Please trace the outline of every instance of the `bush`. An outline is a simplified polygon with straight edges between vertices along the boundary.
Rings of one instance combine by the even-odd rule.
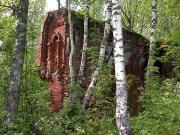
[[[179,129],[180,121],[180,83],[175,81],[172,79],[165,79],[167,80],[157,82],[157,81],[158,80],[154,81],[151,80],[151,82],[146,89],[143,95],[143,99],[141,96],[141,98],[144,103],[143,107],[144,111],[137,116],[135,117],[130,117],[130,121],[133,134],[142,135],[150,135],[171,134],[179,134],[180,132],[180,127]]]

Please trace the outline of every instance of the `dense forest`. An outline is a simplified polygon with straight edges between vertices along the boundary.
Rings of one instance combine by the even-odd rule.
[[[69,59],[69,82],[68,87],[70,94],[63,100],[63,106],[59,112],[53,113],[50,106],[50,92],[47,81],[43,81],[38,75],[39,69],[36,64],[38,37],[40,34],[44,18],[47,13],[46,9],[47,5],[45,0],[0,0],[0,99],[0,116],[1,120],[0,127],[0,134],[13,135],[118,135],[143,135],[180,134],[180,65],[180,59],[179,55],[180,47],[180,15],[180,0],[163,0],[159,1],[153,0],[74,0],[67,0],[64,6],[60,0],[57,0],[57,10],[63,8],[67,9],[69,33],[70,52],[68,57]],[[149,55],[147,65],[144,70],[139,72],[146,72],[143,79],[130,74],[125,74],[125,67],[128,62],[124,57],[123,49],[124,45],[122,33],[123,29],[141,36],[146,39]],[[72,10],[81,16],[83,33],[83,49],[81,50],[82,56],[78,61],[80,61],[79,72],[77,75],[72,63],[78,59],[73,59],[74,51],[73,27],[72,16]],[[108,42],[109,36],[113,36],[114,62],[109,63],[104,62],[105,52]],[[88,76],[89,82],[84,89],[82,86],[84,80],[85,62],[92,66],[89,67],[91,75]],[[95,40],[100,43],[100,48],[92,47],[87,46]],[[93,20],[94,21],[104,25],[91,25]],[[94,31],[88,31],[90,26]],[[104,27],[104,31],[98,26]]]

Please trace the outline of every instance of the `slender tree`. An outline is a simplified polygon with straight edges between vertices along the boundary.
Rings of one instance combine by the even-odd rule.
[[[86,13],[84,19],[84,32],[83,47],[81,59],[81,62],[79,74],[78,79],[78,83],[81,82],[84,72],[85,64],[86,55],[86,51],[88,43],[88,26],[89,12],[90,2],[91,1],[87,0],[86,9]]]
[[[113,32],[114,51],[115,75],[116,81],[116,122],[119,133],[119,135],[130,135],[131,133],[130,127],[128,119],[127,104],[127,97],[128,97],[127,93],[125,71],[124,53],[123,50],[123,42],[122,27],[121,16],[120,1],[118,0],[112,0],[112,14]]]
[[[16,115],[17,117],[18,112],[18,108],[20,96],[20,88],[22,77],[22,72],[24,60],[24,56],[26,43],[26,30],[27,24],[28,12],[29,0],[20,0],[19,6],[18,9],[18,18],[16,30],[16,43],[14,49],[13,59],[12,62],[12,66],[10,74],[10,81],[6,103],[5,111],[3,121],[5,123],[10,123],[14,122]],[[8,132],[8,127],[5,126],[5,132]]]
[[[66,0],[65,7],[68,8],[68,4],[69,0]]]
[[[57,0],[58,5],[58,9],[60,9],[60,0]]]
[[[92,92],[90,91],[94,90],[97,79],[97,78],[99,75],[100,69],[101,71],[103,60],[104,62],[105,52],[106,46],[107,46],[110,33],[110,27],[112,12],[112,1],[110,0],[108,0],[107,7],[106,19],[105,24],[103,39],[101,43],[101,45],[99,57],[98,66],[95,71],[92,78],[91,82],[85,95],[82,107],[83,111],[84,110],[88,109],[88,107],[92,94]]]
[[[69,30],[70,41],[71,49],[69,57],[69,68],[70,72],[71,86],[72,87],[75,80],[74,79],[74,74],[73,61],[73,57],[75,49],[73,35],[74,32],[73,27],[71,15],[72,11],[71,13],[71,7],[72,1],[70,0],[68,0],[68,16]],[[72,100],[74,101],[75,100],[77,96],[76,93],[75,94],[72,90],[70,95],[71,99]]]
[[[70,38],[71,50],[69,58],[69,67],[70,71],[71,83],[74,81],[74,77],[72,76],[74,76],[73,63],[72,63],[74,52],[74,47],[73,32],[73,26],[71,18],[71,0],[68,0],[68,16],[69,28],[70,36],[69,34]]]
[[[150,50],[148,62],[147,77],[148,80],[152,75],[153,74],[150,68],[154,65],[155,61],[155,57],[154,59],[156,45],[155,44],[155,29],[157,21],[156,18],[156,0],[152,0],[152,24],[151,31],[150,46]]]

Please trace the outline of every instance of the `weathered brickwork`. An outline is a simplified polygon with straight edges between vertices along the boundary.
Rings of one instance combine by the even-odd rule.
[[[36,63],[39,68],[39,76],[44,80],[48,81],[48,85],[50,90],[51,108],[52,112],[55,113],[59,111],[62,107],[64,98],[69,95],[69,88],[68,90],[69,82],[69,69],[68,62],[70,50],[69,39],[69,28],[67,18],[67,9],[60,9],[60,10],[47,13],[44,20],[39,37],[38,43],[38,47]],[[123,29],[124,45],[125,46],[124,50],[126,61],[126,74],[132,74],[141,80],[143,80],[145,71],[144,70],[147,64],[148,54],[147,41],[142,36],[132,32]],[[79,71],[80,60],[81,58],[81,53],[83,42],[83,19],[78,19],[74,13],[72,15],[72,19],[74,26],[74,33],[75,51],[73,59],[73,63],[75,74],[76,79]],[[85,90],[88,86],[90,81],[90,76],[92,72],[90,69],[90,66],[87,61],[84,75],[85,79],[83,81],[82,86]],[[94,37],[90,37],[88,47],[92,47],[96,46],[100,47],[100,42],[98,34]],[[100,32],[104,32],[103,31],[104,26],[100,23],[97,22],[93,23],[91,22],[89,26],[89,31],[97,32],[92,28],[100,28]],[[106,52],[106,58],[107,62],[110,57],[107,56],[113,56],[113,49],[112,45],[107,47]],[[109,40],[109,44],[112,44],[112,34]]]
[[[65,54],[66,35],[66,22],[64,16],[65,16],[65,12],[60,12],[56,11],[58,12],[49,12],[46,16],[44,20],[39,38],[38,43],[38,49],[36,63],[39,68],[39,76],[43,79],[49,82],[48,87],[49,85],[50,92],[51,106],[52,112],[57,112],[61,109],[64,97],[69,92],[65,89],[65,85],[66,87],[68,83],[68,78],[65,77],[69,75],[68,74],[66,69],[67,67],[67,58]]]

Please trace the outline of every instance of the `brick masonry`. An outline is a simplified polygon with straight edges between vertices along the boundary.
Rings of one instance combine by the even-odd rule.
[[[58,112],[62,107],[64,98],[69,95],[69,91],[68,87],[69,83],[69,68],[68,63],[70,48],[68,39],[69,35],[69,30],[67,18],[67,9],[60,9],[60,10],[47,13],[42,24],[41,32],[39,36],[38,43],[36,63],[39,69],[39,77],[44,80],[48,81],[48,84],[50,92],[50,99],[51,109],[53,113]],[[124,46],[125,46],[124,50],[126,61],[127,61],[126,66],[126,74],[132,74],[141,80],[144,80],[144,75],[145,73],[144,68],[146,67],[148,58],[148,47],[145,45],[149,42],[140,35],[137,34],[124,29],[123,30]],[[83,17],[77,16],[73,11],[72,15],[72,19],[74,26],[74,31],[75,53],[73,59],[73,64],[75,72],[75,79],[79,71],[80,60],[81,58],[81,53],[83,42]],[[95,37],[89,37],[88,47],[92,47],[96,46],[100,47],[100,41],[98,35],[99,34],[95,28],[100,28],[100,33],[102,33],[104,26],[102,23],[90,21],[89,27],[89,31],[97,33]],[[90,65],[86,62],[85,72],[84,76],[86,80],[83,80],[82,86],[85,90],[88,86],[90,81],[90,76],[92,71],[89,69]],[[106,58],[108,62],[108,55],[111,55],[113,58],[113,47],[110,45],[106,51],[107,56]],[[109,40],[109,44],[112,44],[112,33]]]

